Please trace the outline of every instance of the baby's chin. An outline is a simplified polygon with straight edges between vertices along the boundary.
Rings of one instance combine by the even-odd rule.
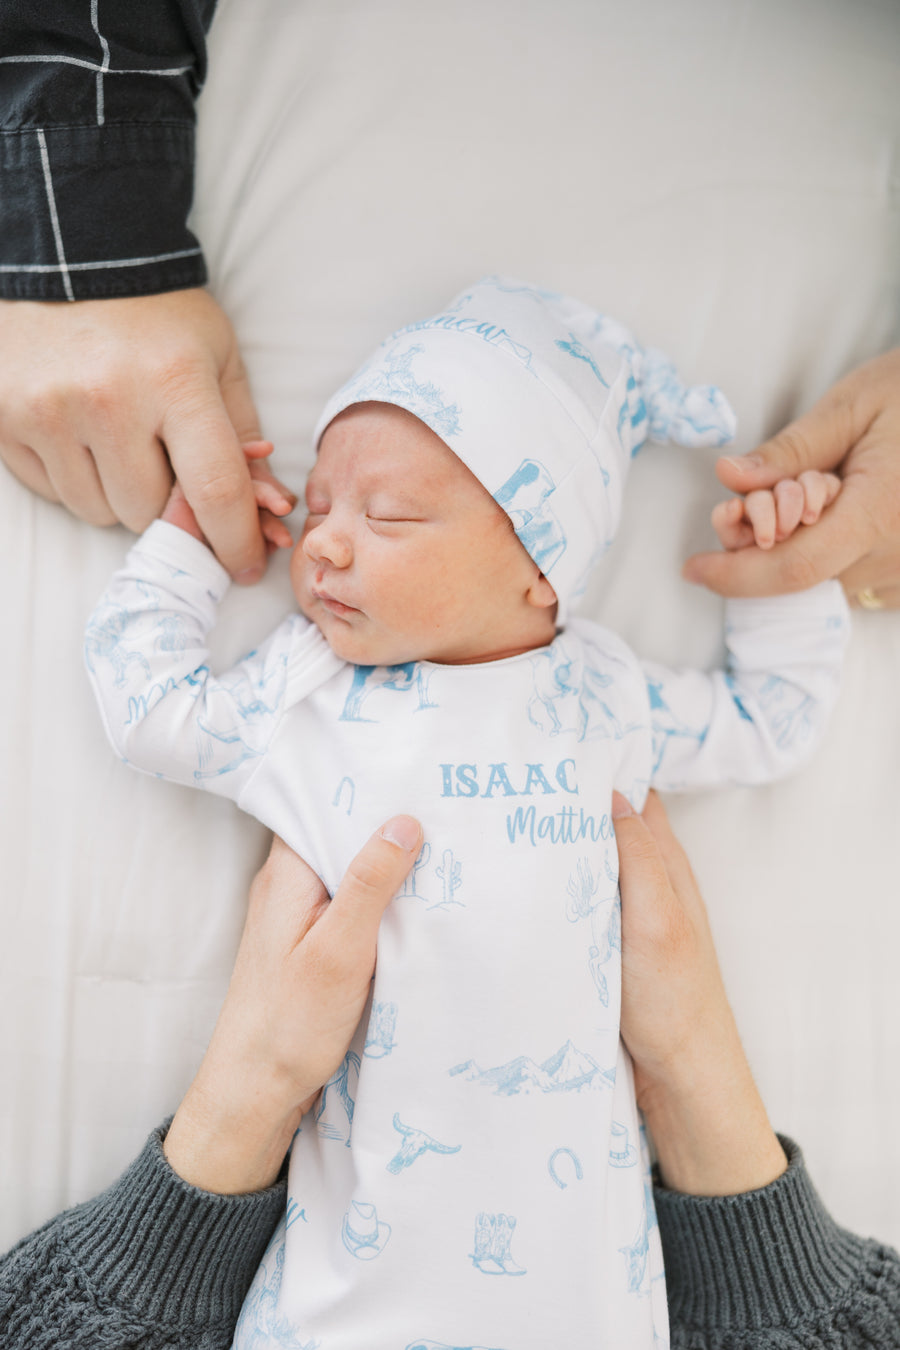
[[[403,664],[409,659],[398,656],[385,642],[377,642],[353,629],[339,619],[326,613],[308,612],[301,607],[306,616],[318,629],[336,656],[347,663],[360,666],[383,666]]]

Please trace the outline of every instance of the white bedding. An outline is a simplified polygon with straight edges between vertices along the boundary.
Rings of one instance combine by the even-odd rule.
[[[215,291],[236,323],[280,473],[298,489],[310,458],[310,430],[325,398],[389,328],[432,310],[469,279],[496,269],[564,290],[604,309],[674,355],[689,380],[719,382],[738,410],[742,450],[809,404],[842,372],[900,339],[900,11],[893,0],[710,0],[538,3],[534,0],[252,0],[223,0],[213,29],[210,81],[202,99],[195,226],[207,252]],[[141,777],[119,764],[106,744],[81,665],[83,620],[128,544],[125,531],[92,531],[3,477],[0,486],[2,660],[0,1018],[0,1246],[111,1180],[177,1100],[197,1064],[228,980],[249,879],[267,849],[263,829],[228,803]],[[774,1124],[801,1140],[821,1191],[843,1224],[900,1243],[900,979],[900,859],[900,614],[857,617],[841,702],[827,742],[805,773],[780,786],[671,801],[671,813],[704,886],[738,1020]],[[641,654],[670,662],[711,663],[720,653],[720,602],[679,581],[680,560],[712,539],[707,513],[719,496],[710,453],[650,448],[634,466],[622,533],[584,607],[621,632]],[[260,587],[228,598],[217,653],[231,658],[268,630],[290,602],[283,558]]]

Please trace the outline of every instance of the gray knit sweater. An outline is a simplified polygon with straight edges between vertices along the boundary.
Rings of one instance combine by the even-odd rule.
[[[157,1130],[121,1179],[102,1195],[57,1217],[0,1258],[0,1348],[7,1350],[227,1350],[244,1295],[285,1203],[284,1181],[261,1193],[234,1197],[216,1196],[191,1188],[171,1171],[162,1152],[163,1130]],[[656,1202],[665,1255],[673,1346],[683,1350],[850,1350],[900,1347],[900,1257],[891,1249],[846,1233],[833,1222],[813,1189],[797,1146],[783,1139],[790,1165],[786,1174],[762,1190],[730,1198],[696,1199],[658,1188]]]

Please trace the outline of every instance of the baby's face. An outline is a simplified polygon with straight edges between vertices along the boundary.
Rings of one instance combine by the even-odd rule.
[[[498,659],[550,643],[554,635],[555,596],[514,533],[508,517],[458,457],[418,418],[390,404],[366,403],[348,408],[326,428],[306,489],[307,521],[291,562],[292,585],[301,611],[318,626],[337,656],[359,665],[395,665],[416,659],[455,664]]]

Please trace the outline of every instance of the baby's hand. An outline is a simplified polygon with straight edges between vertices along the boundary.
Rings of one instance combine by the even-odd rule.
[[[296,496],[275,478],[265,461],[274,448],[271,442],[255,441],[244,444],[242,448],[247,459],[260,519],[260,524],[269,554],[281,547],[292,547],[293,541],[290,532],[280,518],[290,513],[296,504]],[[202,542],[207,542],[180,485],[176,479],[161,518],[185,531]]]
[[[800,474],[797,479],[783,479],[770,490],[756,490],[743,497],[735,497],[717,505],[712,512],[712,523],[724,550],[735,551],[754,545],[766,550],[789,538],[801,524],[806,526],[815,525],[824,510],[836,499],[841,487],[841,480],[834,474],[810,470]]]

